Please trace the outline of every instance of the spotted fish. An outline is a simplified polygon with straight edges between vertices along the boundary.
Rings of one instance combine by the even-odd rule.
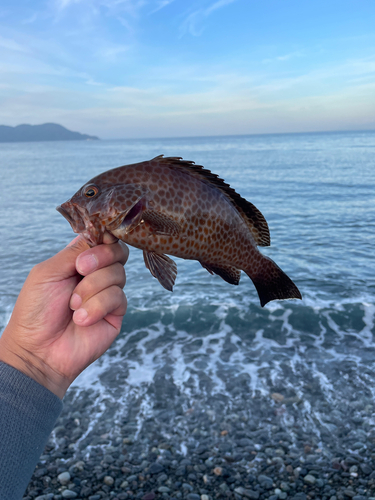
[[[177,273],[177,265],[166,254],[186,259],[197,260],[209,273],[218,275],[229,284],[239,285],[241,269],[251,278],[257,290],[262,306],[274,299],[302,298],[299,290],[286,274],[269,258],[261,254],[256,246],[270,246],[269,230],[266,220],[257,208],[238,194],[218,176],[191,161],[184,161],[180,158],[161,155],[149,161],[119,167],[100,174],[88,182],[69,200],[56,209],[69,221],[75,233],[81,233],[92,246],[100,244],[105,230],[126,243],[143,250],[145,265],[165,289],[172,291]]]

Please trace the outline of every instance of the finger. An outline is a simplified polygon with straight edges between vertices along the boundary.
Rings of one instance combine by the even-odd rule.
[[[103,235],[103,243],[106,244],[110,244],[115,243],[119,240],[115,236],[107,231],[105,231]]]
[[[115,285],[121,288],[125,287],[126,277],[124,267],[118,261],[115,264],[98,270],[83,278],[78,284],[74,290],[70,302],[70,306],[73,311],[79,308],[93,296],[110,287]]]
[[[123,290],[116,286],[113,286],[104,290],[92,297],[85,303],[83,307],[74,312],[73,317],[73,321],[80,326],[90,326],[95,324],[108,315],[120,316],[124,316],[127,308],[127,301]]]
[[[76,264],[76,268],[79,274],[85,276],[95,271],[95,270],[109,266],[116,262],[118,262],[124,265],[128,259],[129,251],[127,246],[121,245],[117,242],[112,244],[103,244],[89,249],[83,252],[77,257]]]
[[[113,314],[107,314],[104,319],[117,331],[117,334],[120,333],[121,328],[123,319],[124,316],[117,316]]]
[[[77,241],[81,239],[84,237],[80,234],[78,235],[69,243],[68,243],[67,247],[71,247],[72,246],[76,243],[79,242]]]
[[[76,260],[79,255],[89,249],[89,246],[83,237],[79,235],[72,240],[65,248],[49,259],[36,265],[32,271],[32,273],[37,275],[39,281],[54,281],[69,278],[77,274],[76,267]]]

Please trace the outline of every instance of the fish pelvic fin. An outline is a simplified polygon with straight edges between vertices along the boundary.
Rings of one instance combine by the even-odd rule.
[[[200,262],[203,268],[204,268],[211,274],[215,274],[221,277],[222,279],[230,284],[237,285],[239,284],[241,272],[240,270],[232,266],[218,266],[204,263]]]
[[[167,256],[163,254],[159,254],[155,252],[148,252],[144,250],[143,253],[144,261],[147,269],[149,269],[151,274],[156,278],[163,287],[169,291],[173,291],[173,288],[177,274],[177,266],[175,262]]]
[[[294,299],[302,299],[301,293],[291,279],[269,258],[263,255],[262,258],[261,264],[256,273],[252,270],[244,270],[253,282],[257,290],[262,307],[269,302],[273,300]]]

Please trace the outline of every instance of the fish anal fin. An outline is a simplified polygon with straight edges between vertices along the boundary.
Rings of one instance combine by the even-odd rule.
[[[142,213],[142,219],[150,225],[150,229],[153,233],[158,235],[177,236],[180,234],[181,230],[180,224],[170,217],[162,213],[147,209]]]
[[[177,274],[177,266],[175,262],[167,256],[163,254],[159,254],[155,252],[148,252],[144,250],[143,255],[146,267],[150,270],[150,272],[160,283],[163,287],[169,291],[173,291],[173,287]]]
[[[302,299],[301,293],[291,279],[268,257],[263,256],[262,261],[260,266],[255,273],[250,270],[245,270],[246,274],[251,278],[257,290],[262,308],[267,303],[273,300],[294,299]]]
[[[233,266],[217,266],[212,264],[208,264],[200,262],[203,268],[204,268],[211,274],[215,274],[221,277],[225,281],[229,283],[234,285],[238,285],[240,280],[241,271]]]

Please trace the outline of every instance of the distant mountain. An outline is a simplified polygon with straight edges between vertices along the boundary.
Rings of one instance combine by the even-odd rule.
[[[41,125],[32,125],[24,124],[13,127],[10,126],[0,125],[0,142],[19,142],[42,141],[78,140],[98,140],[99,138],[95,136],[91,136],[71,131],[60,125],[52,123],[46,123]]]

